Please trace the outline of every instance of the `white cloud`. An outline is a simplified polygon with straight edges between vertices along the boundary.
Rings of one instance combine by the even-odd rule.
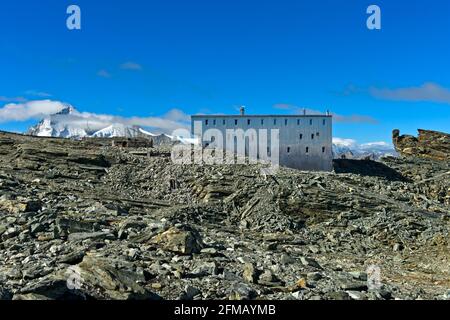
[[[357,146],[357,141],[352,139],[346,139],[335,137],[333,139],[333,144],[340,146],[347,147],[353,147]]]
[[[429,82],[417,87],[410,87],[393,89],[385,88],[381,89],[379,88],[373,87],[369,89],[369,93],[376,98],[389,100],[402,101],[425,102],[429,102],[450,104],[450,89],[445,88],[435,83]]]
[[[370,116],[354,114],[352,115],[345,115],[337,114],[332,112],[330,113],[333,117],[333,120],[338,123],[358,123],[377,124],[378,120]],[[326,113],[317,110],[306,108],[299,107],[294,105],[283,103],[274,105],[274,108],[280,110],[287,110],[292,112],[296,114],[301,114],[305,113],[311,115],[321,115]]]
[[[51,115],[53,120],[61,125],[69,125],[84,128],[89,128],[89,130],[99,130],[114,124],[123,124],[129,126],[135,125],[154,129],[158,133],[171,133],[174,129],[189,128],[190,116],[177,109],[173,109],[159,117],[122,117],[113,115],[74,111],[70,114],[54,115],[66,108],[69,105],[59,101],[41,100],[23,103],[15,104],[8,104],[0,109],[0,123],[19,121],[25,121],[34,119],[39,120]]]
[[[372,147],[376,146],[381,147],[389,147],[393,144],[390,144],[386,142],[381,141],[379,142],[373,142],[361,144],[361,146],[366,147]]]
[[[382,148],[386,148],[388,149],[393,147],[392,143],[388,143],[383,141],[371,142],[359,144],[356,140],[352,139],[348,139],[336,137],[333,137],[333,144],[340,146],[353,148],[351,147],[359,147],[363,149]]]
[[[25,102],[28,100],[24,97],[14,97],[0,96],[0,102],[13,102],[20,103]]]
[[[349,150],[355,154],[358,155],[370,153],[379,153],[390,154],[395,155],[396,153],[395,149],[392,143],[388,143],[383,141],[364,143],[360,144],[356,140],[352,139],[348,139],[333,137],[333,144],[337,152],[341,151],[345,151]]]
[[[190,116],[186,114],[182,111],[178,109],[173,109],[171,110],[165,114],[164,118],[175,121],[189,122],[190,120]]]
[[[46,92],[34,90],[29,90],[24,93],[29,96],[33,96],[43,98],[48,98],[52,96],[52,95]]]
[[[111,74],[106,70],[101,70],[97,72],[97,76],[105,78],[110,78],[111,76]]]
[[[354,115],[341,115],[333,113],[332,113],[334,121],[340,123],[361,123],[374,124],[378,124],[378,120],[370,116],[353,114]]]
[[[21,103],[14,103],[6,104],[4,107],[0,108],[0,123],[3,123],[13,121],[25,121],[31,119],[36,119],[44,117],[48,115],[53,114],[59,112],[64,108],[64,104],[58,101],[44,100],[39,100],[37,101],[32,101]]]
[[[99,114],[87,112],[79,112],[75,111],[73,114],[67,115],[60,115],[52,116],[52,119],[62,125],[69,125],[84,128],[89,128],[89,130],[100,130],[113,124],[121,124],[129,126],[134,126],[134,125],[146,128],[151,128],[157,131],[156,133],[169,133],[175,129],[184,128],[188,128],[188,124],[184,121],[171,119],[170,115],[174,111],[169,111],[168,114],[158,117],[123,117],[105,114]],[[186,119],[188,115],[184,115],[183,118]],[[178,109],[176,112],[180,112]]]
[[[142,65],[139,64],[134,62],[129,61],[124,63],[120,66],[121,69],[126,70],[141,71],[143,69]]]

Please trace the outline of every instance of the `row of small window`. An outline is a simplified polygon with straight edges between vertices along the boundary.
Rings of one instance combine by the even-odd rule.
[[[310,151],[310,148],[308,147],[306,147],[305,151],[307,155]],[[291,147],[287,147],[287,153],[290,153],[291,151]],[[326,147],[322,147],[322,153],[325,153],[326,151]]]
[[[320,137],[320,132],[315,133],[317,134],[312,133],[314,134],[311,134],[311,140],[314,140],[315,137]],[[303,136],[304,138],[303,134],[300,134],[299,137],[300,140],[303,140]]]
[[[252,121],[251,119],[247,119],[247,125],[251,126]],[[239,120],[235,119],[233,123],[237,126],[239,124]],[[213,126],[217,125],[217,121],[215,118],[212,122]],[[286,119],[284,121],[285,126],[287,126],[290,120]],[[208,126],[210,122],[209,121],[207,118],[205,121],[205,125]],[[273,125],[277,125],[277,119],[273,119]],[[261,119],[261,125],[264,125],[265,123],[264,119]],[[297,125],[300,125],[301,123],[300,119],[297,119]],[[326,125],[326,119],[323,119],[322,122],[323,125]],[[226,125],[226,121],[224,118],[222,121],[223,125]],[[313,125],[313,121],[311,118],[309,121],[310,125]]]
[[[320,132],[319,132],[311,134],[311,140],[314,140],[315,137],[320,137]],[[299,134],[299,139],[302,140],[303,140],[304,136],[303,134]],[[250,140],[253,141],[254,137],[253,135],[250,135]],[[232,138],[230,137],[232,136],[228,135],[228,139]],[[277,138],[279,139],[279,134],[278,132]],[[235,141],[237,138],[238,137],[235,137]]]

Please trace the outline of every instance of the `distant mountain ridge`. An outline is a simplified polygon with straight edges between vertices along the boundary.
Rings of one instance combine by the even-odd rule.
[[[375,142],[371,143],[359,144],[354,140],[348,139],[333,138],[333,155],[335,159],[339,159],[343,158],[350,159],[366,159],[377,160],[383,157],[388,156],[392,156],[396,157],[398,154],[395,149],[394,146],[385,142]]]
[[[39,123],[34,126],[30,127],[26,133],[30,135],[44,137],[53,137],[76,138],[80,138],[88,136],[93,133],[86,130],[88,126],[71,125],[60,121],[62,117],[67,116],[73,115],[77,112],[75,108],[69,104],[65,104],[64,108],[56,114],[48,116],[40,121]]]
[[[77,139],[88,137],[103,138],[124,137],[128,138],[147,137],[158,138],[157,140],[171,141],[173,137],[163,134],[157,134],[151,133],[138,126],[131,126],[121,123],[98,123],[98,121],[90,121],[89,117],[85,117],[72,106],[67,103],[61,111],[52,115],[46,117],[34,126],[30,127],[26,133],[30,135],[44,137],[57,137]]]
[[[98,123],[98,121],[90,119],[88,116],[84,116],[71,105],[66,104],[62,110],[55,114],[48,116],[27,131],[27,134],[42,137],[59,137],[77,139],[88,137],[104,138],[123,137],[132,138],[141,137],[152,138],[157,144],[170,143],[175,141],[179,141],[183,143],[195,143],[195,139],[189,138],[174,137],[164,134],[154,134],[138,126],[132,126],[121,123],[114,123],[106,122]],[[376,160],[384,156],[396,156],[397,152],[395,151],[394,146],[384,142],[358,144],[355,140],[347,139],[333,138],[333,152],[334,158],[338,158],[357,159],[368,158]]]

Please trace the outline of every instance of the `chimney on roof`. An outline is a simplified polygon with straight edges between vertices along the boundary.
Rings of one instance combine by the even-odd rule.
[[[240,115],[243,116],[245,115],[245,106],[241,106],[240,109]]]

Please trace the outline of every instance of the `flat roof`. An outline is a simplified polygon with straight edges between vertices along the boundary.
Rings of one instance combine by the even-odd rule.
[[[268,118],[266,117],[275,118],[304,118],[309,117],[307,118],[314,117],[327,117],[332,118],[332,115],[306,115],[300,114],[302,115],[191,115],[191,118],[206,118],[204,117],[213,118]]]

